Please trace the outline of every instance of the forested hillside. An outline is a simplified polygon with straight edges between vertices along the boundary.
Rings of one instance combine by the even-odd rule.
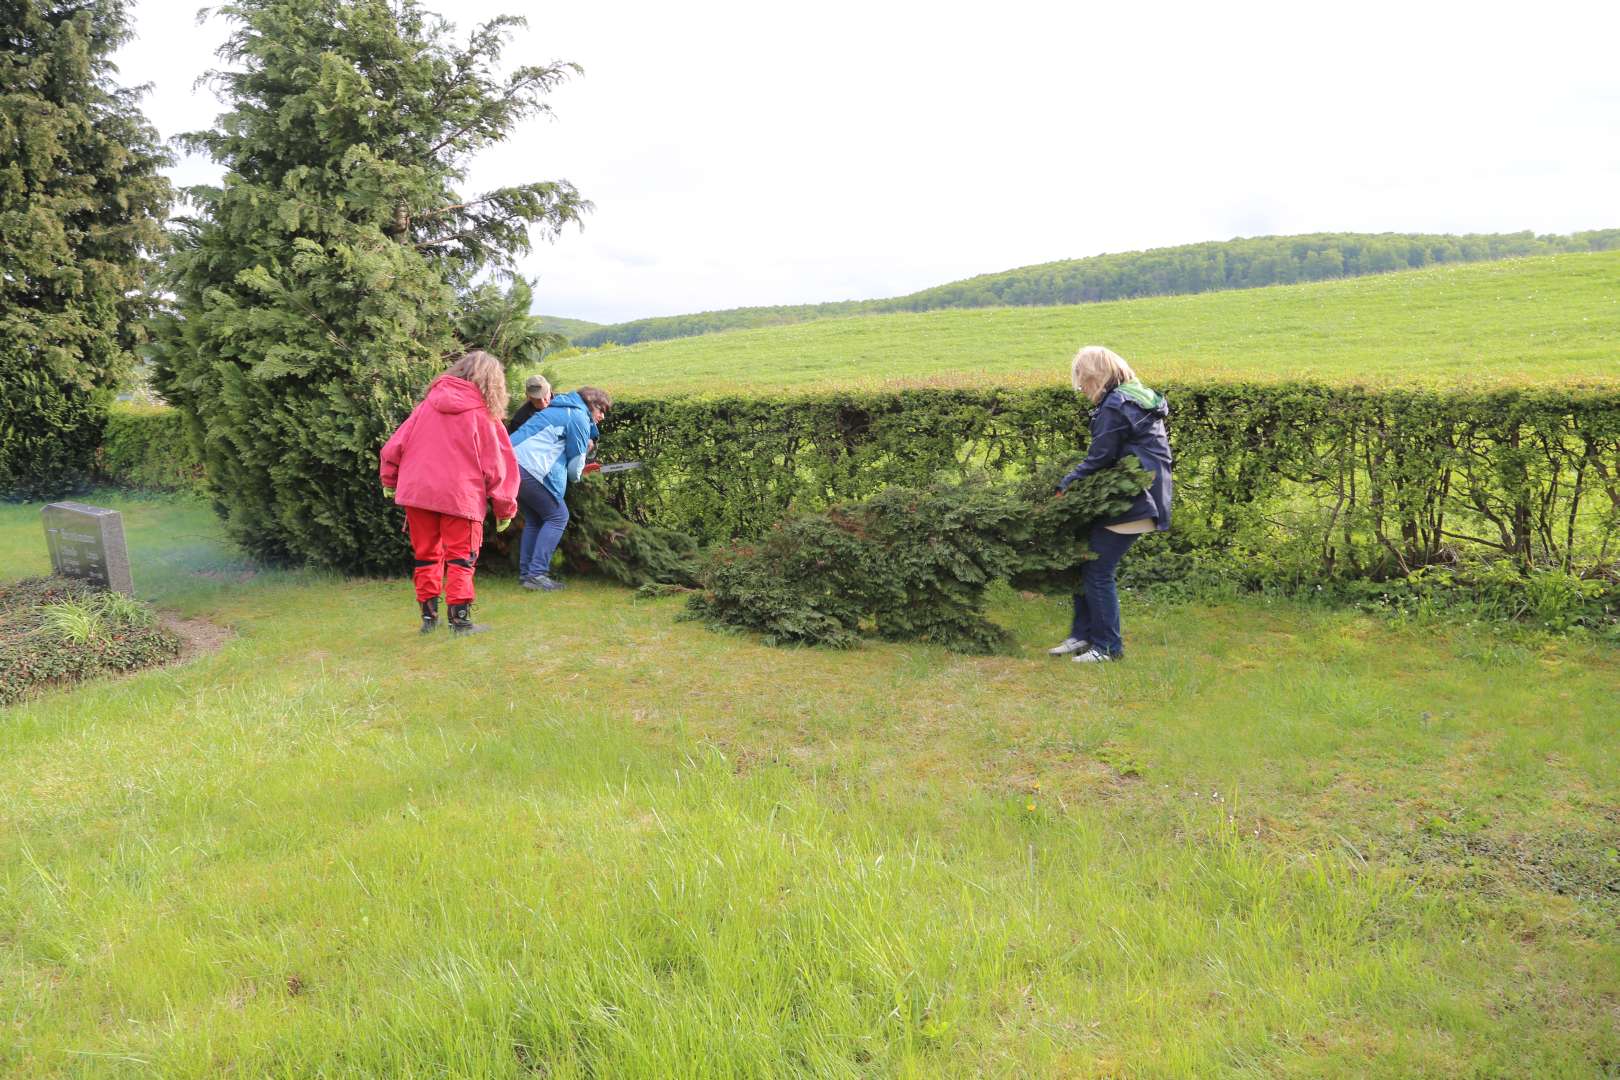
[[[1243,238],[1047,263],[976,277],[889,299],[733,309],[637,320],[569,334],[575,345],[628,344],[736,329],[798,323],[826,317],[956,308],[1074,304],[1153,296],[1176,295],[1363,276],[1441,264],[1485,261],[1517,256],[1620,249],[1620,228],[1567,235],[1503,234],[1314,234],[1280,237]]]
[[[541,315],[535,316],[539,330],[561,334],[571,339],[575,339],[604,328],[601,324],[589,321],[558,316]]]

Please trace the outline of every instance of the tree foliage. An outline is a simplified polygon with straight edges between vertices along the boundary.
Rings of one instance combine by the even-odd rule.
[[[131,34],[123,0],[14,0],[0,7],[0,323],[0,497],[53,496],[80,483],[89,468],[105,422],[109,394],[129,368],[149,301],[146,284],[172,192],[158,170],[168,158],[137,105],[140,91],[118,86],[110,56]]]
[[[532,284],[522,276],[514,276],[503,290],[497,282],[484,282],[467,291],[462,297],[455,323],[455,334],[463,348],[488,350],[506,363],[509,380],[516,382],[520,372],[533,369],[545,356],[567,344],[566,336],[547,328],[542,318],[531,314]]]
[[[230,108],[214,129],[184,137],[227,169],[222,185],[189,190],[197,212],[183,222],[168,276],[178,310],[163,327],[155,374],[164,395],[187,413],[219,509],[233,538],[262,558],[329,565],[353,572],[396,570],[407,556],[395,511],[376,485],[376,453],[457,344],[452,327],[459,296],[485,267],[506,268],[529,246],[531,227],[551,237],[589,207],[567,181],[535,182],[468,196],[459,191],[472,155],[509,134],[523,119],[548,111],[543,96],[578,69],[567,62],[498,72],[503,46],[521,19],[497,18],[458,43],[450,25],[411,0],[236,0],[217,9],[235,25],[220,55],[228,65],[211,76]]]
[[[1501,234],[1325,234],[1237,239],[1048,263],[980,276],[891,299],[745,308],[643,319],[591,329],[571,336],[574,344],[584,347],[676,338],[734,329],[788,324],[832,317],[955,308],[1075,304],[1151,296],[1187,294],[1362,276],[1444,263],[1473,262],[1516,256],[1620,249],[1620,228],[1567,235]]]

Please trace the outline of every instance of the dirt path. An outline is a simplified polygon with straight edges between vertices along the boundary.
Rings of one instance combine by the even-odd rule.
[[[184,664],[219,649],[235,635],[231,629],[202,619],[186,619],[167,613],[159,613],[159,624],[174,632],[181,640],[180,653],[172,663]]]

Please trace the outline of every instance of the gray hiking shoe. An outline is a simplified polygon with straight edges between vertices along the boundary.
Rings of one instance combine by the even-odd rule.
[[[1090,643],[1082,639],[1068,637],[1058,645],[1048,650],[1048,655],[1055,657],[1068,656],[1085,651],[1090,648]]]
[[[563,582],[553,579],[548,573],[524,578],[520,582],[524,589],[542,591],[555,591],[564,588]]]

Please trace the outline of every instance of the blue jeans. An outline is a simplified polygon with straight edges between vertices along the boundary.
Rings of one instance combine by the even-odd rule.
[[[1117,657],[1123,654],[1120,611],[1115,575],[1121,558],[1141,534],[1121,534],[1096,525],[1089,534],[1090,547],[1097,557],[1084,563],[1082,569],[1083,592],[1074,594],[1073,601],[1074,613],[1070,634],[1073,638],[1087,641],[1098,651]]]
[[[547,574],[554,554],[569,520],[569,513],[565,503],[559,500],[540,482],[527,473],[522,472],[517,500],[524,516],[524,528],[519,551],[519,576],[526,578]]]

